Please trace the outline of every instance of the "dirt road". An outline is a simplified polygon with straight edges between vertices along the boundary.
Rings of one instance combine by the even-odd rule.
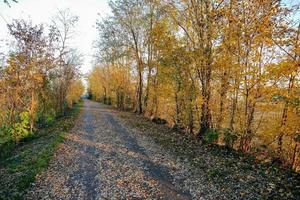
[[[148,138],[139,136],[126,127],[118,118],[114,112],[116,112],[101,104],[86,100],[76,124],[72,131],[67,134],[65,142],[60,145],[47,170],[40,174],[37,178],[36,182],[26,196],[27,199],[175,199],[193,199],[189,191],[184,190],[182,185],[183,181],[179,175],[181,170],[176,163],[175,159],[168,155],[159,147],[149,142]]]

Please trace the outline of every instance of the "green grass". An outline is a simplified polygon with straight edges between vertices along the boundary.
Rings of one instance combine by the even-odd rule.
[[[48,165],[59,143],[64,142],[64,138],[67,131],[74,126],[74,123],[80,111],[81,103],[79,103],[65,116],[58,119],[54,122],[52,126],[37,131],[34,136],[26,139],[12,150],[6,153],[6,154],[0,161],[0,199],[22,199],[26,191],[35,180],[36,175],[45,169]]]

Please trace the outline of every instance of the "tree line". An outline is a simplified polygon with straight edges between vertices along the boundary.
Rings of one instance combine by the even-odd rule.
[[[89,93],[95,100],[114,105],[121,109],[129,109],[161,122],[167,121],[169,125],[188,134],[197,135],[200,139],[234,148],[249,153],[254,153],[259,157],[266,159],[271,157],[294,169],[299,170],[300,110],[299,70],[300,66],[300,23],[297,17],[299,5],[284,5],[281,1],[271,0],[187,0],[113,0],[109,4],[113,14],[105,18],[98,20],[96,24],[99,35],[96,42],[97,63],[88,77]]]
[[[0,147],[13,143],[17,143],[21,140],[33,134],[38,128],[50,125],[54,122],[55,118],[64,115],[68,108],[71,108],[74,103],[78,102],[84,90],[79,69],[81,62],[81,56],[79,52],[71,46],[71,40],[74,35],[74,29],[79,18],[74,15],[68,10],[59,10],[57,14],[54,16],[50,25],[43,24],[35,25],[29,20],[17,19],[7,25],[11,39],[8,47],[10,52],[7,55],[3,53],[2,60],[0,67]]]

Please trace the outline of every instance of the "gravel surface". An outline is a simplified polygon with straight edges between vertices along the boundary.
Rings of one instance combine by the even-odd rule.
[[[82,109],[83,109],[73,130],[66,136],[66,140],[59,147],[47,170],[37,176],[36,181],[32,186],[26,195],[26,199],[173,199],[220,199],[215,196],[221,193],[208,184],[201,184],[199,188],[199,180],[194,181],[188,165],[182,163],[159,146],[146,136],[133,130],[124,123],[117,115],[115,111],[101,104],[86,100]],[[197,192],[191,190],[193,183],[197,183]]]

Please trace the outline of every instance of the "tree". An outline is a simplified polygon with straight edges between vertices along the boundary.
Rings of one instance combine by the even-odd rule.
[[[78,20],[78,16],[73,15],[69,10],[59,10],[55,17],[54,17],[52,21],[53,23],[52,27],[55,32],[56,30],[56,37],[58,38],[58,42],[56,47],[57,53],[56,51],[58,69],[55,71],[57,79],[56,80],[56,85],[58,93],[59,98],[57,99],[58,111],[59,113],[64,114],[65,103],[68,89],[68,87],[72,81],[72,79],[76,77],[77,67],[81,64],[80,57],[82,56],[69,46],[69,44],[74,36],[75,33],[74,28]]]
[[[27,97],[30,99],[28,102],[22,102],[23,106],[29,107],[30,131],[33,131],[34,126],[35,118],[38,102],[38,92],[41,88],[45,81],[45,77],[49,66],[49,62],[51,62],[52,58],[51,52],[47,52],[46,49],[48,43],[47,39],[43,35],[44,29],[42,25],[38,26],[31,26],[33,25],[22,20],[18,21],[18,19],[8,26],[11,35],[15,37],[16,41],[16,45],[17,51],[11,54],[9,62],[9,67],[5,70],[7,70],[7,75],[11,75],[10,80],[8,78],[7,81],[16,80],[12,84],[15,88],[16,91],[21,90],[30,96]],[[13,104],[10,110],[12,111],[11,118],[13,115],[16,103]],[[20,93],[17,98],[24,94]]]
[[[146,39],[145,23],[145,16],[143,10],[145,8],[143,3],[140,1],[136,1],[120,0],[118,1],[111,1],[110,4],[112,11],[114,15],[114,20],[121,25],[123,33],[123,43],[128,49],[131,55],[133,55],[135,59],[136,71],[138,79],[137,83],[136,98],[136,105],[135,112],[141,114],[143,111],[142,98],[143,100],[143,73],[145,66],[144,55],[143,57],[144,51],[144,47],[145,49],[144,43]]]
[[[10,8],[11,4],[10,6],[10,0],[4,0],[3,2],[9,6]],[[19,2],[16,0],[11,0],[12,2],[17,3]]]
[[[161,0],[151,1],[118,0],[109,2],[113,11],[112,15],[97,23],[99,34],[96,53],[99,58],[97,65],[89,76],[89,85],[91,93],[97,99],[112,104],[123,109],[123,97],[128,96],[131,101],[125,108],[130,108],[156,121],[166,120],[171,126],[202,138],[208,138],[212,133],[214,138],[213,142],[226,145],[250,153],[262,148],[274,155],[283,154],[280,159],[286,163],[295,166],[298,144],[294,139],[299,132],[299,39],[299,22],[293,20],[292,14],[299,9],[299,5],[286,7],[280,1],[266,0],[261,1],[251,0],[240,1],[232,0],[225,1],[219,0],[210,1]],[[137,92],[135,96],[132,91]],[[216,139],[218,135],[222,137]]]
[[[80,57],[76,50],[70,49],[63,54],[64,62],[63,78],[62,80],[61,69],[57,57],[60,58],[57,46],[59,42],[57,35],[57,30],[53,26],[46,29],[43,24],[35,25],[24,20],[14,20],[8,27],[10,33],[14,38],[7,61],[0,69],[0,88],[1,94],[0,109],[1,131],[4,130],[5,138],[9,138],[8,143],[12,141],[17,142],[21,139],[35,132],[37,127],[45,125],[48,118],[53,118],[60,114],[59,108],[65,108],[64,105],[72,106],[72,104],[80,99],[83,88],[78,71],[81,63]],[[63,80],[64,86],[67,90],[63,101],[57,104],[57,100],[61,97],[57,90],[61,82],[57,81]]]

